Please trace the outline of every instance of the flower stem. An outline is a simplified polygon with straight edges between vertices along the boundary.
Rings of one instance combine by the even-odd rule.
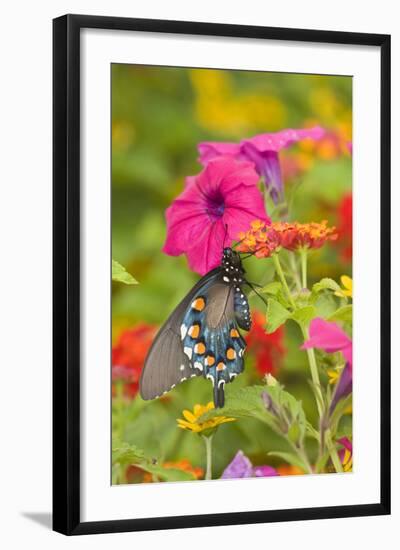
[[[306,349],[309,364],[312,381],[315,389],[315,395],[319,416],[322,420],[323,414],[324,404],[318,370],[314,349]],[[301,328],[303,335],[305,341],[309,338],[308,330],[305,326],[301,325]]]
[[[306,349],[312,379],[316,402],[321,426],[324,418],[324,403],[314,349]],[[287,297],[294,311],[298,308],[296,305],[288,285],[277,254],[273,254],[272,257],[277,274],[287,295]],[[325,440],[333,464],[335,468],[336,472],[344,472],[335,447],[332,441],[330,430],[327,430],[325,434]],[[307,250],[301,251],[301,262],[302,282],[303,288],[307,288]],[[308,329],[304,324],[299,323],[305,340],[309,339]]]
[[[284,289],[287,295],[287,297],[291,306],[292,306],[293,310],[296,310],[296,305],[293,299],[292,293],[291,292],[289,288],[284,274],[281,265],[279,258],[277,254],[272,254],[271,258],[272,257],[276,271]]]
[[[337,473],[343,473],[343,468],[334,443],[332,441],[331,433],[329,429],[327,429],[325,433],[325,438],[327,447],[333,464]]]
[[[300,253],[301,265],[302,286],[304,289],[307,288],[307,250],[306,248],[302,248],[299,252]]]
[[[204,441],[206,450],[206,467],[205,480],[211,480],[212,478],[212,441],[213,435],[207,436],[202,435],[202,437]]]

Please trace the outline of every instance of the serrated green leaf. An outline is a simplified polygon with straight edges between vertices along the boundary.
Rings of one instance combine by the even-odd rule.
[[[269,283],[261,289],[260,290],[261,293],[265,294],[276,295],[280,292],[282,291],[282,285],[283,284],[278,281],[274,281]]]
[[[230,391],[226,395],[226,403],[224,409],[212,409],[201,416],[200,422],[204,422],[220,416],[232,417],[237,419],[242,418],[255,418],[267,424],[276,432],[286,437],[288,436],[288,431],[292,425],[297,425],[296,442],[301,442],[304,438],[306,430],[306,418],[301,402],[296,400],[294,396],[287,392],[278,383],[274,386],[260,385],[250,386]],[[267,394],[270,398],[271,406],[267,407],[262,394]]]
[[[341,289],[340,285],[337,282],[330,278],[323,278],[318,282],[313,285],[312,290],[313,293],[318,293],[324,290],[340,291]]]
[[[316,309],[315,307],[310,305],[311,306],[307,306],[297,309],[290,317],[300,325],[305,326],[307,326],[313,318],[315,318],[317,314]]]
[[[130,285],[134,284],[138,284],[138,283],[131,274],[127,272],[125,268],[115,260],[112,260],[112,280],[118,282],[119,282]]]
[[[272,298],[268,299],[267,314],[267,328],[266,332],[269,334],[275,332],[285,321],[291,317],[291,312],[284,307],[277,301]]]
[[[130,445],[127,443],[122,443],[118,441],[113,441],[112,448],[112,463],[114,464],[118,463],[124,465],[132,464],[136,464],[140,462],[144,459],[144,454],[143,450],[139,449],[134,445]]]
[[[352,305],[350,304],[348,305],[342,306],[333,313],[327,317],[327,320],[332,321],[352,322]]]

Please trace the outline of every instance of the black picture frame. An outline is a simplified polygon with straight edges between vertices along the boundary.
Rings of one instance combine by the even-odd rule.
[[[53,317],[53,530],[69,535],[211,526],[380,515],[390,514],[390,35],[222,24],[78,15],[66,15],[53,20],[53,199],[53,274],[54,278],[53,295],[54,312]],[[229,37],[266,39],[369,46],[378,46],[381,52],[381,308],[381,396],[381,446],[380,450],[381,470],[381,493],[379,502],[368,504],[282,510],[214,514],[89,522],[81,522],[80,517],[80,223],[80,31],[85,28]]]

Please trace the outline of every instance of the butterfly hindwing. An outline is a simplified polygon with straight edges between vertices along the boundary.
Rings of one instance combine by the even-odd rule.
[[[189,378],[201,375],[212,381],[215,407],[224,407],[224,386],[244,370],[244,358],[245,342],[238,329],[249,330],[251,325],[248,301],[242,290],[242,284],[246,283],[239,255],[230,248],[225,248],[221,265],[208,273],[202,278],[176,308],[159,331],[147,355],[140,380],[140,392],[143,399],[152,399],[165,393],[181,382]]]
[[[213,282],[220,270],[216,268],[202,278],[176,308],[158,332],[147,355],[141,375],[140,382],[140,393],[143,399],[147,400],[156,398],[168,391],[179,383],[197,374],[202,374],[194,369],[192,363],[184,352],[180,329],[182,320],[194,298]]]
[[[235,308],[235,288],[223,282],[221,277],[219,281],[199,291],[192,301],[182,321],[181,330],[182,343],[185,355],[189,358],[196,372],[211,380],[214,388],[214,402],[216,407],[224,406],[224,385],[234,379],[244,368],[243,354],[245,347],[245,342],[238,330]]]

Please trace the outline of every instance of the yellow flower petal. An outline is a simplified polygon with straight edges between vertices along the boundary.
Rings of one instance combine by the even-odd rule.
[[[348,289],[348,290],[352,291],[353,284],[352,279],[348,276],[345,275],[341,276],[341,282],[344,288]]]
[[[195,404],[197,405],[194,405],[194,410],[193,408],[194,415],[196,418],[197,420],[205,411],[205,407],[199,404]]]
[[[188,410],[183,410],[182,414],[186,420],[192,423],[196,422],[196,416]]]

